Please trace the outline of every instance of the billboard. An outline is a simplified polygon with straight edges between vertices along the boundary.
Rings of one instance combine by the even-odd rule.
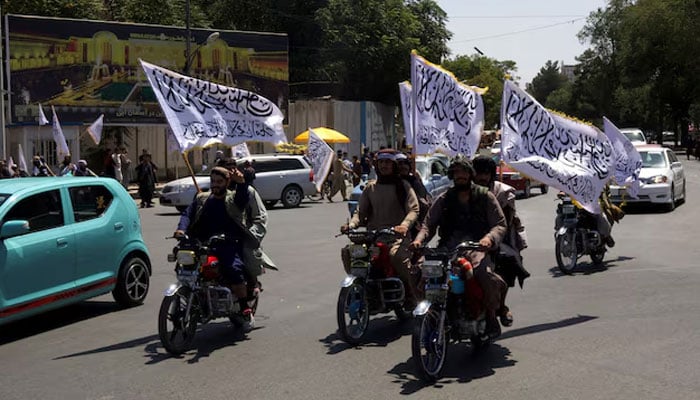
[[[103,113],[105,124],[137,124],[166,123],[163,114],[139,64],[139,59],[177,71],[183,71],[186,60],[186,30],[178,27],[15,15],[7,14],[6,19],[7,72],[10,91],[11,122],[15,124],[35,124],[38,120],[38,104],[53,105],[63,123],[90,123]],[[191,60],[190,75],[205,80],[254,92],[276,103],[286,116],[288,100],[288,39],[286,34],[228,31],[220,31],[217,39],[206,42],[213,30],[191,29]]]

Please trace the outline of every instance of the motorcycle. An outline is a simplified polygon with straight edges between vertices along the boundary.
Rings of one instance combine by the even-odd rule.
[[[398,319],[403,321],[411,317],[410,311],[403,310],[406,292],[403,283],[399,278],[391,263],[389,251],[392,244],[397,240],[398,234],[392,229],[382,229],[377,231],[351,230],[346,233],[352,243],[348,249],[350,257],[350,274],[345,277],[341,284],[341,289],[337,304],[337,319],[340,336],[347,343],[355,345],[361,342],[368,329],[370,315],[395,312]]]
[[[426,382],[434,382],[440,377],[446,358],[448,343],[469,342],[474,349],[480,349],[489,345],[492,340],[486,333],[486,313],[482,305],[484,297],[483,291],[474,277],[468,251],[480,251],[484,248],[477,242],[462,242],[452,250],[444,248],[426,248],[422,250],[425,257],[422,269],[422,278],[425,282],[424,286],[425,300],[419,303],[413,312],[415,318],[412,339],[412,357],[418,369],[419,376]]]
[[[607,248],[601,234],[597,231],[597,222],[594,216],[585,210],[577,208],[573,203],[570,197],[564,194],[559,194],[558,197],[561,202],[557,207],[557,215],[555,225],[555,254],[558,267],[563,274],[571,274],[576,267],[579,258],[588,254],[594,264],[602,264]]]
[[[225,235],[216,235],[204,242],[184,236],[168,257],[168,262],[175,262],[175,270],[178,282],[169,286],[161,305],[158,318],[158,330],[160,339],[165,349],[171,354],[178,355],[188,350],[193,342],[198,324],[205,324],[211,320],[227,316],[236,328],[243,327],[245,321],[241,311],[238,299],[221,281],[218,258],[213,254],[217,246],[227,246]],[[254,299],[248,302],[254,314],[258,307],[259,294],[262,290],[260,283],[256,282],[254,293]]]

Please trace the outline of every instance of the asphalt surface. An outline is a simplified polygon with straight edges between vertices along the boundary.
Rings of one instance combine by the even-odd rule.
[[[688,202],[670,213],[644,208],[634,209],[612,230],[618,244],[607,254],[602,269],[586,265],[573,276],[560,276],[555,266],[553,231],[555,196],[552,192],[516,202],[528,232],[530,247],[523,253],[532,276],[522,289],[511,289],[508,302],[515,315],[515,322],[489,350],[476,355],[465,345],[450,346],[443,379],[428,387],[418,380],[410,357],[410,323],[402,325],[390,315],[372,317],[366,345],[353,349],[340,341],[336,333],[335,306],[343,274],[338,252],[347,239],[333,237],[347,217],[346,203],[305,202],[300,209],[286,210],[278,207],[270,211],[269,233],[265,240],[266,250],[281,268],[262,277],[265,289],[257,318],[257,329],[246,335],[234,331],[226,320],[217,320],[199,329],[193,350],[178,358],[167,355],[157,337],[157,315],[163,291],[174,279],[171,265],[164,261],[174,243],[163,238],[173,232],[179,216],[170,208],[141,209],[145,236],[154,264],[151,291],[144,306],[120,310],[109,295],[0,328],[0,399],[306,399],[387,399],[408,396],[424,399],[700,399],[700,321],[697,317],[700,300],[700,246],[695,245],[700,218],[696,210],[700,193],[700,162],[684,160],[688,183]]]

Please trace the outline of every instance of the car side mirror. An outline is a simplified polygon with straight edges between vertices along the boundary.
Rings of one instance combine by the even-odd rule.
[[[4,223],[0,229],[0,240],[24,234],[30,231],[29,222],[26,220],[12,220]]]

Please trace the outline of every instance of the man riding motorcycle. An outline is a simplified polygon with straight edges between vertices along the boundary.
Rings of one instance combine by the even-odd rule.
[[[199,240],[206,240],[215,235],[226,234],[226,245],[216,249],[219,262],[220,273],[239,301],[247,330],[254,328],[254,316],[248,301],[253,299],[257,285],[256,276],[262,272],[262,267],[275,267],[259,248],[266,231],[267,212],[260,197],[254,189],[245,184],[243,174],[237,170],[229,171],[223,167],[214,167],[210,174],[211,183],[209,192],[199,193],[181,217],[174,235],[177,239],[186,235]],[[235,191],[227,190],[231,177],[239,185]]]
[[[486,333],[492,339],[500,335],[501,330],[496,315],[501,306],[502,298],[506,285],[502,278],[491,271],[492,262],[487,251],[498,247],[506,231],[506,221],[500,206],[494,195],[485,188],[472,182],[474,171],[471,163],[463,157],[457,157],[451,164],[448,170],[448,175],[455,185],[434,201],[419,234],[412,244],[412,248],[417,248],[430,241],[437,231],[440,237],[439,247],[455,248],[459,243],[466,241],[478,241],[486,251],[473,251],[470,255],[475,277],[484,292],[484,308],[486,312]]]
[[[391,245],[390,252],[391,262],[403,284],[406,291],[406,297],[405,308],[410,309],[414,308],[417,302],[414,285],[411,278],[411,269],[410,254],[408,250],[409,240],[407,234],[418,218],[419,208],[417,197],[410,185],[399,177],[397,163],[395,159],[395,151],[391,149],[384,149],[379,152],[377,158],[377,165],[378,177],[376,181],[370,181],[362,192],[358,204],[358,208],[349,224],[340,227],[341,234],[361,226],[365,226],[370,230],[393,228],[395,232],[401,236],[396,242]],[[346,271],[350,271],[350,256],[346,247],[341,252],[341,257]]]
[[[420,177],[414,174],[410,159],[403,153],[397,153],[396,156],[398,167],[399,176],[410,184],[416,194],[419,204],[419,212],[417,221],[411,229],[411,237],[415,238],[419,231],[432,202],[432,197],[425,187]]]
[[[479,155],[473,161],[473,167],[475,171],[474,182],[489,189],[500,205],[506,220],[507,229],[496,257],[496,273],[503,278],[507,285],[502,298],[501,307],[498,314],[503,326],[511,326],[513,322],[513,315],[505,304],[508,287],[514,287],[516,277],[521,287],[524,280],[530,276],[529,272],[523,268],[521,252],[526,246],[520,235],[524,228],[516,211],[515,200],[515,188],[496,180],[497,166],[496,161],[487,156]]]

